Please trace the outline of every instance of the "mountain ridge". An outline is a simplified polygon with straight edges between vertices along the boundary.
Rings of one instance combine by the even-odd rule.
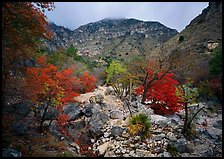
[[[55,24],[50,23],[50,27],[55,37],[50,41],[46,41],[45,44],[49,49],[54,51],[58,48],[66,48],[70,46],[68,45],[73,45],[78,48],[80,55],[95,56],[95,55],[112,56],[116,57],[120,56],[126,59],[126,54],[136,55],[145,54],[151,51],[178,33],[177,29],[172,29],[156,21],[144,21],[132,18],[122,18],[116,19],[112,18],[106,18],[99,21],[89,23],[81,26],[73,31],[62,26],[58,26]]]

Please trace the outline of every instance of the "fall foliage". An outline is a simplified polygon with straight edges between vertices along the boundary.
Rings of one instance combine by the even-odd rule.
[[[165,114],[172,114],[175,112],[176,112],[181,109],[183,105],[181,100],[181,96],[179,96],[178,97],[177,92],[181,92],[179,88],[176,86],[178,86],[178,82],[177,81],[173,79],[174,74],[170,73],[167,73],[165,76],[163,72],[158,74],[158,80],[154,81],[153,84],[152,83],[150,87],[148,87],[146,95],[146,101],[151,101],[152,103],[150,107],[153,109],[154,109],[155,113],[164,115]],[[143,85],[142,85],[135,89],[136,93],[140,95],[140,94],[143,95],[145,89]],[[149,75],[153,73],[150,69],[148,69],[148,73]],[[152,76],[148,76],[149,79],[146,80],[151,81],[150,77],[154,77]],[[162,79],[161,76],[164,76]]]
[[[80,78],[72,74],[73,69],[69,68],[64,70],[58,70],[56,66],[46,63],[46,59],[44,56],[36,57],[37,66],[27,68],[27,76],[26,80],[27,84],[27,90],[28,98],[32,100],[36,105],[36,109],[41,106],[43,106],[46,113],[49,106],[54,107],[61,112],[63,105],[69,102],[75,102],[74,98],[81,93],[85,93],[91,91],[95,88],[95,84],[96,80],[93,76],[89,75],[86,71]],[[45,118],[42,116],[43,120]]]
[[[5,92],[9,74],[12,69],[16,70],[21,69],[20,71],[24,71],[22,67],[18,68],[18,63],[25,59],[29,58],[31,55],[36,53],[35,48],[36,50],[37,38],[50,38],[51,34],[47,28],[48,23],[44,14],[45,10],[52,11],[55,5],[51,2],[2,2],[2,39],[4,39],[2,45],[2,82],[3,84],[2,91],[5,96]],[[4,97],[3,100],[4,103]]]

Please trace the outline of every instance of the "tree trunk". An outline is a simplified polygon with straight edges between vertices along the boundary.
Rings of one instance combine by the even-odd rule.
[[[141,103],[144,104],[145,104],[146,99],[147,95],[147,91],[148,91],[147,87],[144,86],[144,90],[142,99]]]
[[[187,130],[188,120],[188,111],[187,102],[184,103],[185,111],[185,116],[184,125],[182,130],[182,134],[185,134]]]
[[[42,128],[42,127],[45,120],[45,116],[49,105],[49,102],[47,102],[47,104],[44,110],[43,114],[41,118],[40,127],[39,128],[41,132]]]
[[[130,83],[129,94],[129,99],[131,102],[132,98],[132,79],[130,79]]]

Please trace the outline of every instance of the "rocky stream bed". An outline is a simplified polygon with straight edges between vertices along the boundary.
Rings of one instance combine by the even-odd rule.
[[[213,108],[217,111],[212,112],[206,109],[200,112],[198,116],[194,121],[196,128],[193,136],[186,137],[181,134],[181,130],[183,126],[184,111],[181,111],[173,115],[167,116],[156,115],[149,106],[141,104],[139,97],[132,98],[132,100],[123,102],[115,96],[111,88],[103,86],[99,86],[94,92],[83,94],[76,98],[78,102],[76,103],[68,103],[63,109],[65,114],[69,115],[69,121],[65,128],[67,132],[71,135],[71,138],[60,132],[55,120],[51,125],[49,131],[60,141],[64,141],[68,145],[67,149],[82,156],[90,156],[87,154],[80,154],[83,150],[84,146],[86,151],[91,152],[93,156],[116,157],[222,157],[222,109],[220,105],[212,101],[204,103],[197,103],[192,111],[195,111],[199,109],[203,106],[207,108]],[[142,140],[141,136],[131,136],[127,128],[130,115],[128,104],[133,114],[144,113],[148,116],[151,122],[150,134],[148,138]],[[10,154],[12,156],[21,156],[21,152],[16,152],[11,149],[4,149],[2,153],[4,157]],[[23,134],[26,128],[17,126],[15,129]],[[79,140],[79,144],[70,139],[72,138]]]

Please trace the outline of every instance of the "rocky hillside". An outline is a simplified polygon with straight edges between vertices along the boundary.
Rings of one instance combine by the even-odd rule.
[[[177,53],[181,54],[184,56],[191,54],[194,56],[195,62],[200,63],[200,61],[206,63],[206,61],[212,57],[211,53],[214,48],[218,47],[222,47],[222,3],[220,2],[210,2],[208,7],[202,11],[202,13],[192,20],[188,26],[182,31],[166,42],[164,43],[163,48],[159,47],[153,51],[154,52],[150,55],[156,56],[160,55],[162,56],[166,56],[171,55]]]
[[[100,21],[81,26],[78,28],[72,31],[63,27],[55,25],[54,23],[50,24],[50,27],[54,34],[54,38],[50,41],[45,42],[47,46],[50,50],[54,50],[60,47],[65,48],[72,44],[78,48],[80,54],[92,57],[96,55],[102,55],[97,58],[108,56],[113,57],[127,58],[127,55],[138,54],[146,54],[150,52],[163,43],[178,33],[176,29],[171,29],[158,22],[146,22],[134,19],[111,19],[107,18]]]

